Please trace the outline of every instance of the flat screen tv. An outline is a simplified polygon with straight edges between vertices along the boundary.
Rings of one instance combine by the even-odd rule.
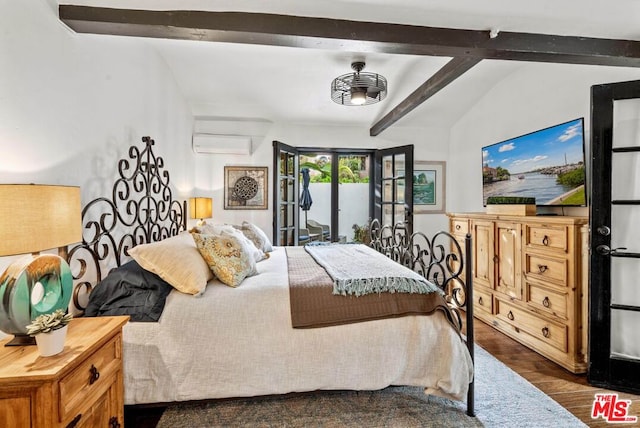
[[[482,148],[483,178],[483,199],[485,207],[488,196],[501,196],[534,197],[537,206],[586,206],[584,147],[584,119],[580,118],[487,146]]]

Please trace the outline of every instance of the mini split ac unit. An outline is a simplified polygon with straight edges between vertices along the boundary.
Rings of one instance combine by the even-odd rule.
[[[216,154],[239,155],[251,155],[251,136],[233,135],[203,134],[194,134],[192,140],[193,149],[195,153],[204,154]]]

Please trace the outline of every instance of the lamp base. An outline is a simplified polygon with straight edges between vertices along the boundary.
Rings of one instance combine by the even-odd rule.
[[[28,335],[22,334],[16,334],[13,339],[5,344],[5,346],[21,346],[36,345],[36,342],[34,337]]]

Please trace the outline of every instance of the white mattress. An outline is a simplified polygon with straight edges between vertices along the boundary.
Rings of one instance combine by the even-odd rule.
[[[271,258],[258,263],[258,275],[248,278],[237,288],[230,288],[215,280],[210,281],[203,296],[198,298],[175,291],[168,296],[164,311],[158,323],[128,323],[124,328],[124,362],[125,404],[155,403],[220,398],[278,394],[326,389],[376,390],[392,385],[422,386],[436,392],[463,399],[473,375],[473,366],[465,344],[440,311],[431,316],[411,316],[315,329],[292,329],[291,323],[285,248],[280,247],[271,252]]]

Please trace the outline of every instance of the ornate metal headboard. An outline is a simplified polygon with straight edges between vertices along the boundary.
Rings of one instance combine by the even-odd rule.
[[[181,203],[173,199],[168,170],[164,171],[164,160],[153,153],[154,140],[147,136],[142,138],[144,145],[142,150],[135,146],[129,147],[128,158],[119,159],[117,167],[118,175],[112,189],[111,198],[99,197],[86,204],[82,211],[83,241],[68,251],[68,261],[74,273],[75,287],[73,298],[74,304],[80,310],[84,309],[79,298],[80,293],[89,293],[94,285],[103,278],[103,273],[122,264],[128,255],[128,250],[138,244],[158,241],[177,234],[186,229],[186,200]]]

